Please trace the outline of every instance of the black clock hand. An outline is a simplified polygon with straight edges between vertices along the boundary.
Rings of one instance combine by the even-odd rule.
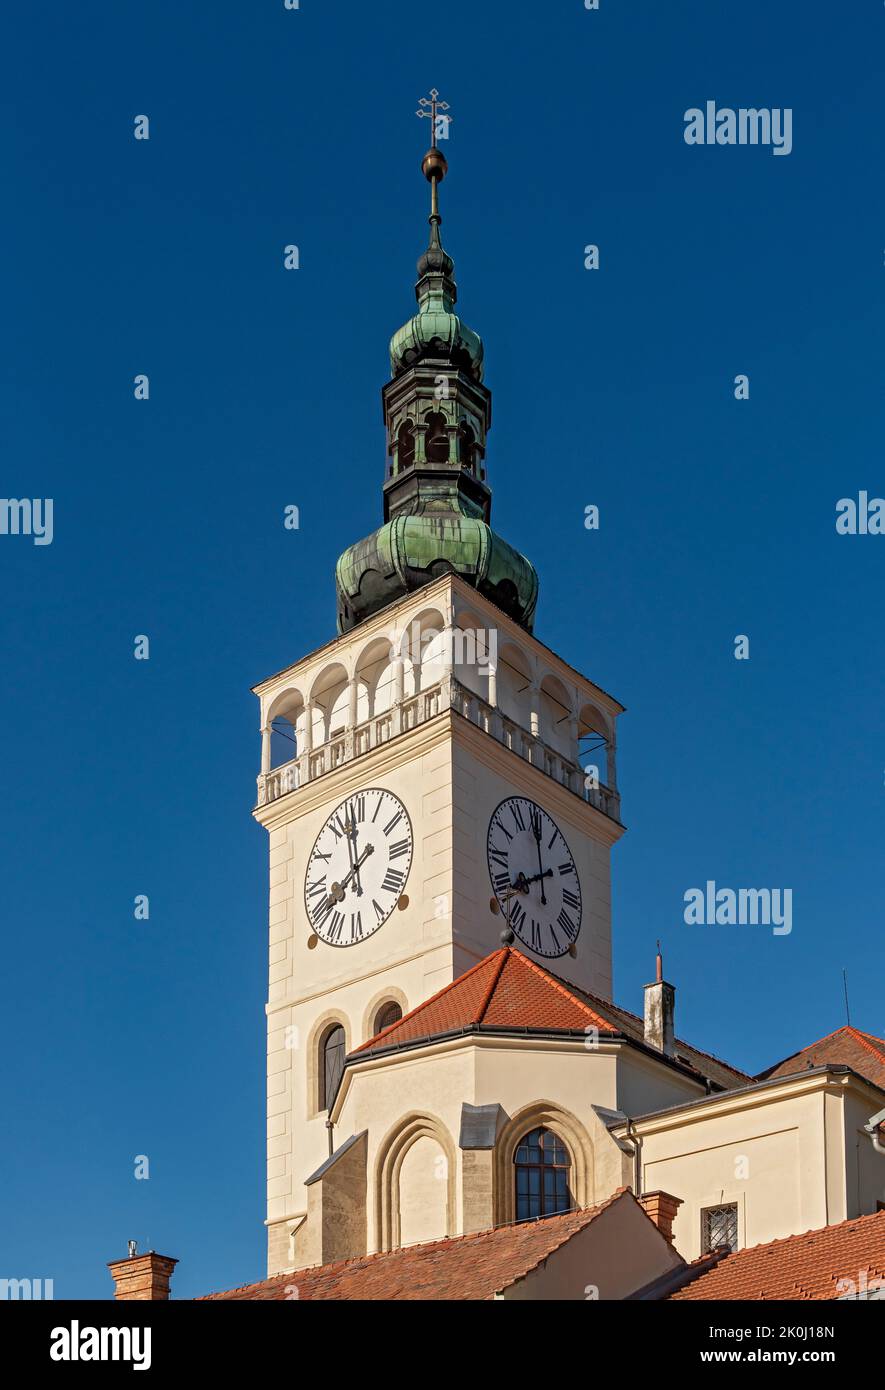
[[[332,908],[335,903],[343,900],[345,888],[350,880],[359,869],[367,857],[373,853],[373,846],[370,844],[354,863],[351,869],[339,883],[333,883],[326,901],[326,908]]]
[[[517,876],[517,881],[510,885],[513,890],[517,890],[523,893],[526,893],[530,884],[544,878],[553,877],[553,869],[547,869],[538,874],[527,877],[525,874],[521,873]],[[546,899],[542,896],[542,902],[546,903]]]
[[[353,810],[352,805],[349,809],[349,816],[344,825],[345,833],[347,839],[349,858],[352,871],[355,871],[355,882],[356,892],[358,896],[362,895],[361,879],[359,873],[359,860],[354,857],[358,851],[356,822],[353,816]]]
[[[532,817],[532,829],[536,841],[539,873],[537,877],[541,880],[547,875],[543,869],[541,858],[541,833],[540,814]],[[547,900],[543,890],[543,883],[542,881],[541,893],[541,901],[542,905],[546,905]]]

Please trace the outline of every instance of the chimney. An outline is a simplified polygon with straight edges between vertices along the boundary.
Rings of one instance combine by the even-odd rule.
[[[639,1198],[640,1204],[668,1242],[672,1244],[673,1240],[672,1225],[679,1208],[683,1201],[663,1191],[657,1191],[644,1194]]]
[[[142,1255],[135,1254],[135,1242],[129,1242],[130,1253],[128,1258],[109,1263],[108,1266],[115,1284],[115,1300],[167,1301],[170,1296],[170,1280],[178,1260],[160,1255],[152,1251]]]
[[[675,1052],[674,1018],[675,1008],[675,987],[663,980],[663,965],[659,941],[656,959],[656,981],[652,984],[646,985],[644,992],[644,1039],[647,1044],[667,1056],[673,1056]]]

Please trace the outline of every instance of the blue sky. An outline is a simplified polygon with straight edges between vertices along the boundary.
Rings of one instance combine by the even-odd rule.
[[[837,500],[883,493],[882,4],[620,0],[529,3],[359,4],[159,0],[149,7],[51,1],[8,20],[1,87],[6,174],[2,422],[4,495],[54,498],[53,545],[0,536],[3,907],[2,1277],[54,1277],[57,1296],[107,1297],[105,1261],[124,1255],[127,1237],[179,1257],[179,1298],[262,1277],[266,837],[250,819],[260,755],[253,684],[334,635],[334,559],[378,522],[385,451],[379,403],[389,335],[413,310],[414,263],[427,232],[417,99],[437,85],[454,112],[442,206],[465,319],[483,335],[496,416],[488,453],[496,529],[533,559],[542,577],[537,636],[625,703],[619,765],[627,834],[615,852],[615,970],[618,1001],[636,1010],[661,936],[682,1036],[754,1072],[843,1023],[842,968],[849,972],[852,1021],[881,1035],[885,663],[879,614],[885,537],[835,535]],[[793,933],[683,924],[682,894],[710,878],[725,886],[793,888]],[[722,106],[791,107],[794,149],[686,146],[683,112],[710,99]],[[150,402],[133,400],[133,376],[150,374]],[[150,1156],[151,1181],[133,1180],[134,1155]],[[285,244],[299,244],[301,270],[283,271]],[[133,118],[150,115],[151,141],[133,140]],[[151,661],[132,659],[138,633],[151,636]],[[601,270],[582,268],[587,243],[601,246]],[[137,893],[150,895],[150,922],[132,918]],[[300,506],[299,532],[281,526],[285,505]],[[750,636],[750,661],[733,659],[735,635]],[[736,374],[750,376],[750,400],[734,400]],[[601,507],[600,531],[582,526],[588,504]]]

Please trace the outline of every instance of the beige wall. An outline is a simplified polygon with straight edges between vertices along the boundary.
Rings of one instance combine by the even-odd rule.
[[[538,1267],[502,1293],[503,1301],[534,1301],[565,1300],[606,1301],[623,1299],[677,1267],[680,1259],[637,1205],[628,1199],[620,1201],[604,1212]]]
[[[838,1222],[855,1213],[860,1200],[874,1210],[875,1172],[861,1149],[854,1153],[848,1112],[849,1088],[819,1076],[787,1079],[781,1085],[725,1097],[687,1111],[641,1121],[643,1190],[665,1189],[684,1200],[674,1223],[674,1240],[680,1252],[688,1261],[701,1254],[701,1215],[703,1208],[730,1203],[738,1205],[739,1245],[753,1245]],[[857,1170],[859,1153],[862,1197],[852,1196],[852,1170]]]

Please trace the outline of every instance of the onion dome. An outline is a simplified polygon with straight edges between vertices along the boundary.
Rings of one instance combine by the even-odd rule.
[[[418,263],[417,312],[391,339],[391,379],[382,390],[389,462],[383,489],[383,526],[343,552],[336,567],[339,631],[346,632],[379,610],[447,573],[457,574],[530,632],[534,621],[539,581],[532,563],[491,529],[491,495],[485,464],[488,432],[491,426],[491,393],[482,381],[483,349],[480,337],[453,312],[457,297],[453,260],[441,244],[438,186],[448,170],[445,158],[434,144],[421,165],[431,185],[430,240]],[[436,123],[437,92],[429,105]]]

